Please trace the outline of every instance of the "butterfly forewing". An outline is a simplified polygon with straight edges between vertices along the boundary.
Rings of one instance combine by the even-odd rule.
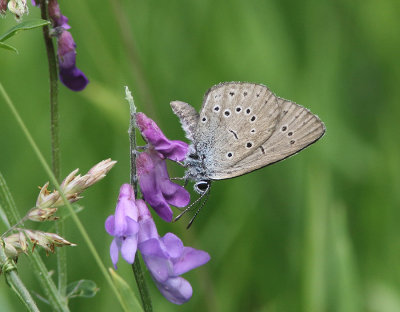
[[[213,178],[218,175],[218,172],[231,167],[236,163],[252,154],[257,147],[268,139],[274,132],[279,120],[280,112],[276,96],[266,87],[261,85],[249,83],[227,83],[215,86],[208,91],[205,96],[194,138],[195,148],[200,157],[204,159],[204,163],[209,170],[209,177]]]

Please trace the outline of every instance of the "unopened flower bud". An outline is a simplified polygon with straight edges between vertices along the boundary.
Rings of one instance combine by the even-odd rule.
[[[92,185],[100,180],[106,176],[106,175],[116,163],[118,161],[114,161],[110,159],[107,159],[102,161],[93,167],[88,171],[87,176],[89,176],[89,178],[86,183],[86,188]]]

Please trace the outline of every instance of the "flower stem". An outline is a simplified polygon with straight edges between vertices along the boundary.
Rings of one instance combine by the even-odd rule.
[[[136,109],[133,98],[130,91],[127,86],[126,88],[125,86],[126,98],[129,103],[130,107],[130,124],[128,134],[129,132],[130,148],[130,182],[134,190],[135,196],[137,199],[138,195],[138,187],[137,185],[138,181],[136,167],[137,146],[136,143]],[[152,312],[152,305],[151,300],[144,277],[143,272],[141,268],[140,259],[138,251],[135,256],[135,260],[132,267],[139,292],[141,297],[143,308],[145,312]]]
[[[24,284],[19,277],[16,269],[15,264],[12,260],[8,259],[4,251],[3,242],[1,242],[0,251],[0,255],[1,271],[4,275],[7,283],[17,295],[20,300],[24,303],[28,311],[32,311],[39,312],[39,310],[34,300],[27,289]]]
[[[57,180],[60,181],[61,174],[60,169],[60,154],[59,131],[58,93],[58,84],[57,61],[53,41],[50,35],[50,25],[43,26],[43,33],[46,49],[49,69],[50,95],[50,118],[51,140],[52,164],[52,171]],[[58,284],[59,291],[62,295],[66,295],[67,277],[67,268],[66,249],[60,249],[57,253],[57,262]],[[48,11],[48,2],[45,0],[40,0],[41,17],[45,20],[49,20]],[[65,231],[65,225],[62,219],[56,222],[56,233],[62,236]]]

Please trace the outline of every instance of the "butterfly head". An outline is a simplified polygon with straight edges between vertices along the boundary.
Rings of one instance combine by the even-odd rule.
[[[211,184],[211,181],[209,180],[200,180],[202,181],[197,181],[194,186],[194,190],[199,194],[202,195],[206,193],[209,189]]]

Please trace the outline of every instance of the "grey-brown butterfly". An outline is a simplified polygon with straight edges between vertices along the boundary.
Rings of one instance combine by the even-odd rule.
[[[187,168],[185,179],[194,180],[196,192],[203,195],[209,191],[211,181],[232,178],[251,172],[284,159],[300,151],[318,140],[325,132],[325,125],[318,117],[305,108],[293,102],[278,97],[274,94],[264,85],[244,82],[228,82],[213,86],[205,94],[202,107],[199,114],[193,107],[186,103],[178,101],[171,102],[172,111],[179,117],[187,138],[192,141],[184,163]]]

